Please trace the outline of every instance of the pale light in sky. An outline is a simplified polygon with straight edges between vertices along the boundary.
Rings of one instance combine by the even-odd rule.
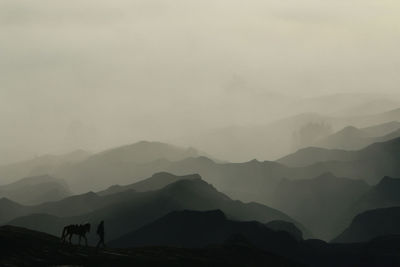
[[[54,153],[80,147],[95,150],[142,139],[165,140],[177,138],[184,134],[212,128],[237,124],[260,124],[288,114],[292,99],[328,94],[356,92],[393,94],[398,92],[400,59],[398,51],[400,40],[399,2],[386,0],[277,0],[271,1],[245,0],[171,0],[110,1],[100,0],[28,1],[0,0],[0,151],[5,162],[7,158],[22,158],[38,153]]]

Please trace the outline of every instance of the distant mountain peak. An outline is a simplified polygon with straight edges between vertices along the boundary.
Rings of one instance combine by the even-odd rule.
[[[174,183],[170,184],[165,187],[165,189],[170,188],[181,187],[191,187],[201,185],[199,186],[208,187],[214,188],[213,187],[211,184],[209,184],[200,178],[197,179],[189,180],[181,180]]]
[[[255,158],[255,159],[250,160],[249,163],[251,163],[255,164],[262,163],[260,161]]]
[[[61,181],[47,174],[43,174],[45,175],[32,176],[26,177],[19,180],[11,184],[36,184],[48,182]]]
[[[174,196],[179,196],[183,195],[188,196],[196,196],[194,195],[202,196],[206,196],[210,201],[211,199],[218,200],[230,200],[230,198],[217,190],[214,186],[210,184],[199,178],[200,179],[182,180],[178,181],[174,183],[168,185],[160,190],[164,193]]]

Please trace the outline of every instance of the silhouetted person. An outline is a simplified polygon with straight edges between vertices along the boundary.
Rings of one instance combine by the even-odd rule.
[[[98,235],[100,239],[96,247],[96,249],[97,247],[98,249],[101,244],[104,247],[106,247],[104,240],[105,233],[104,226],[104,221],[101,221],[97,228],[97,235]]]

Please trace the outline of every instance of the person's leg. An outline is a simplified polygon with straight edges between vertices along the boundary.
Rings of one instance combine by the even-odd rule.
[[[101,243],[101,238],[100,238],[96,246],[96,249],[99,248],[99,247]]]

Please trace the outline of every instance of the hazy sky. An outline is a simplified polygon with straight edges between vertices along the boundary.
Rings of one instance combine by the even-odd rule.
[[[0,161],[49,152],[65,151],[71,148],[97,149],[144,139],[167,139],[191,131],[233,124],[260,123],[278,116],[277,106],[282,106],[299,97],[352,92],[397,93],[400,82],[400,2],[395,0],[202,0],[111,0],[59,0],[37,1],[0,0]]]

